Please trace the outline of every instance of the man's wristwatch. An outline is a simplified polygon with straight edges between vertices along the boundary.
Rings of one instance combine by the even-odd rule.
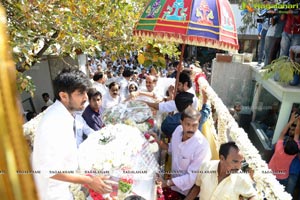
[[[171,180],[169,179],[168,179],[166,184],[167,184],[168,187],[172,186]]]

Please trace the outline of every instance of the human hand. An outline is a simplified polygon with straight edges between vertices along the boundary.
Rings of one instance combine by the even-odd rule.
[[[201,89],[202,96],[203,100],[203,104],[207,103],[208,96],[207,95],[207,86],[203,86]]]
[[[139,92],[137,90],[136,92],[132,92],[130,93],[130,97],[134,99],[135,98],[139,95]]]
[[[159,184],[162,188],[169,187],[167,185],[167,181],[160,176],[157,176],[155,181],[158,186]]]
[[[153,137],[155,141],[159,141],[157,134],[158,133],[156,133],[151,130],[148,132],[149,135]]]
[[[168,87],[168,92],[170,97],[172,97],[172,100],[175,94],[175,86],[171,85]]]
[[[91,189],[98,193],[103,194],[109,193],[112,192],[112,187],[111,185],[106,183],[105,181],[109,179],[109,176],[92,176],[91,179],[92,177],[92,182],[86,185]]]
[[[293,112],[291,115],[290,120],[291,123],[294,123],[295,122],[298,117],[299,119],[299,116],[295,113],[297,112]]]

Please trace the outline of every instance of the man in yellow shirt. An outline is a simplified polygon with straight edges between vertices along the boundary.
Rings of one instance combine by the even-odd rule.
[[[194,200],[199,194],[200,200],[238,200],[242,197],[251,200],[255,200],[256,192],[253,186],[252,181],[249,174],[245,173],[241,171],[241,165],[244,159],[239,149],[234,142],[229,142],[221,145],[220,147],[219,154],[220,160],[213,160],[203,163],[199,169],[195,185],[193,187],[185,199],[188,200]]]

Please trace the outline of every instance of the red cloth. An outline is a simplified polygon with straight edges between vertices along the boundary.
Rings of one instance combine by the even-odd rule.
[[[206,79],[207,81],[207,78],[204,72],[200,72],[202,73],[198,73],[195,77],[194,81],[196,88],[196,92],[195,90],[196,94],[199,94],[200,93],[199,88],[199,86],[198,79],[202,77]]]
[[[284,28],[284,32],[289,33],[287,34],[292,34],[293,31],[293,34],[300,34],[300,17],[295,16],[291,14],[287,14],[287,18],[286,23]]]
[[[163,189],[164,199],[167,200],[182,200],[186,197],[185,196],[177,192],[172,190],[168,187],[164,188]]]

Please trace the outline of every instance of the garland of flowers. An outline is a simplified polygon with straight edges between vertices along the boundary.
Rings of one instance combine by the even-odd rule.
[[[253,178],[256,184],[256,188],[258,195],[258,199],[265,199],[281,200],[283,199],[288,200],[292,199],[291,195],[284,191],[284,187],[277,181],[275,177],[272,173],[267,173],[271,171],[268,167],[267,163],[262,159],[258,151],[254,146],[249,139],[247,134],[243,129],[238,127],[238,125],[234,119],[230,114],[227,108],[212,88],[211,88],[206,80],[201,78],[197,80],[201,87],[206,86],[206,92],[209,100],[215,108],[217,112],[218,116],[218,127],[217,125],[218,133],[218,140],[219,144],[227,141],[231,139],[236,142],[237,145],[244,156],[249,166],[254,172]],[[215,127],[210,127],[213,129]]]
[[[200,86],[207,86],[206,92],[209,100],[215,108],[217,112],[218,116],[218,134],[217,136],[219,144],[223,143],[229,140],[229,136],[237,144],[249,165],[250,168],[254,170],[254,178],[256,185],[256,189],[258,193],[258,199],[262,199],[264,198],[278,200],[284,199],[287,200],[292,199],[291,195],[284,191],[284,187],[276,180],[275,176],[271,174],[267,164],[261,157],[259,153],[249,139],[247,135],[243,129],[238,127],[237,123],[235,121],[228,111],[227,107],[223,103],[222,101],[214,91],[209,85],[205,79],[200,78],[198,81]],[[30,121],[23,125],[24,135],[29,141],[31,149],[33,143],[35,131],[40,120],[44,114],[42,113]],[[84,199],[84,193],[79,190],[79,186],[72,184],[71,189],[73,194],[76,199]],[[211,130],[216,131],[213,125],[211,125]]]
[[[71,184],[69,187],[69,189],[73,196],[74,200],[86,200],[86,199],[88,195],[87,190],[84,189],[87,189],[81,186],[83,185],[79,184]]]
[[[212,113],[208,116],[208,117],[206,121],[206,126],[208,127],[209,133],[210,134],[212,135],[216,143],[216,149],[217,153],[219,151],[219,147],[222,142],[221,142],[217,140],[221,137],[218,137],[215,127],[215,122]],[[196,95],[198,99],[198,105],[199,105],[198,109],[200,110],[201,108],[200,106],[203,105],[203,97],[202,92],[196,92]],[[211,103],[208,99],[206,103],[206,104],[211,105]],[[200,90],[200,86],[198,84],[198,91]],[[199,79],[194,79],[197,80]]]
[[[32,152],[33,149],[33,144],[36,130],[40,121],[43,116],[45,112],[46,111],[44,111],[32,119],[28,122],[23,125],[23,132],[25,137],[28,142],[29,147]]]
[[[153,153],[159,150],[154,138],[150,134],[141,132],[138,128],[123,124],[109,124],[97,132],[89,135],[85,142],[80,145],[79,152],[79,165],[82,172],[84,171],[96,175],[103,172],[108,174],[112,177],[115,177],[120,180],[118,181],[119,185],[117,194],[119,199],[125,199],[125,196],[128,195],[132,188],[132,185],[135,180],[143,180],[147,177],[152,177],[154,173],[158,169],[158,165]],[[90,193],[93,199],[107,199],[107,197],[90,190]]]

